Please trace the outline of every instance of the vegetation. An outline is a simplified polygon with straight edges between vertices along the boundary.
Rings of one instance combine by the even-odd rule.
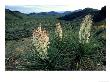
[[[101,8],[101,10],[94,9],[90,8],[86,8],[82,10],[78,10],[75,12],[70,13],[64,16],[57,18],[61,20],[65,20],[69,21],[73,20],[77,18],[82,18],[86,15],[89,14],[93,15],[93,21],[95,22],[99,22],[105,19],[106,17],[106,6],[105,6]]]
[[[95,22],[98,22],[105,19],[106,17],[106,6],[102,7],[100,11],[96,14],[95,14],[94,18],[93,18]]]
[[[11,13],[12,19],[6,12],[6,23],[5,21],[6,26],[5,33],[5,52],[6,50],[5,58],[5,62],[6,70],[43,70],[47,71],[58,70],[78,71],[82,70],[83,71],[87,71],[98,70],[103,71],[101,70],[106,70],[106,27],[106,23],[105,19],[99,22],[95,23],[92,24],[90,33],[89,42],[90,43],[82,44],[79,40],[79,32],[81,28],[81,24],[83,20],[84,17],[80,18],[77,18],[71,21],[60,20],[56,19],[59,18],[59,15],[38,16],[34,17],[26,15],[25,16],[27,17],[24,17],[24,14],[19,16],[23,16],[23,18],[19,18],[16,16],[12,14]],[[33,35],[32,37],[33,31],[34,29],[38,29],[40,22],[42,28],[48,32],[49,44],[48,43],[49,48],[47,49],[46,54],[48,57],[49,58],[43,58],[39,56],[39,52],[36,48],[36,47],[33,43]],[[57,28],[60,28],[61,31],[57,32],[57,35],[59,35],[60,41],[58,38],[55,33]],[[35,42],[40,39],[38,37],[37,40],[34,40]],[[48,36],[43,36],[46,37]],[[8,16],[8,20],[7,18]]]
[[[75,11],[77,12],[73,12],[64,16],[57,18],[61,20],[65,20],[69,21],[73,20],[77,18],[82,18],[86,15],[89,14],[93,15],[97,13],[98,13],[99,10],[90,8],[84,8],[86,9]]]

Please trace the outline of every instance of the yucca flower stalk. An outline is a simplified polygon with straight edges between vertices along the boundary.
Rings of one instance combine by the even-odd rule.
[[[46,59],[48,58],[47,54],[48,56],[48,50],[50,41],[49,43],[49,37],[47,32],[45,31],[47,30],[42,30],[41,27],[41,23],[37,29],[33,31],[33,45],[35,46],[36,50],[38,53],[37,55],[42,59]]]
[[[84,18],[82,23],[81,24],[79,34],[79,42],[83,44],[88,43],[89,43],[90,39],[90,34],[92,23],[92,16],[90,15],[86,15],[85,18]]]
[[[58,23],[56,25],[55,34],[56,32],[56,36],[61,42],[62,39],[62,35],[63,37],[62,32],[62,30],[61,25],[62,24]]]

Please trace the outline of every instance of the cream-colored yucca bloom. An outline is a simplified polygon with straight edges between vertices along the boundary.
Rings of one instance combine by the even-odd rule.
[[[48,58],[47,54],[48,56],[48,50],[50,41],[49,43],[49,37],[47,32],[45,31],[47,30],[42,30],[41,27],[41,23],[37,29],[33,31],[33,45],[35,46],[37,53],[38,51],[38,56],[43,59],[47,59]]]
[[[89,43],[90,31],[91,31],[92,21],[92,16],[90,15],[86,15],[85,18],[84,18],[82,23],[81,24],[79,34],[79,42],[83,44],[88,43]]]
[[[58,23],[57,22],[55,32],[58,39],[61,40],[62,40],[62,35],[63,37],[62,33],[62,30],[61,25],[62,24]]]

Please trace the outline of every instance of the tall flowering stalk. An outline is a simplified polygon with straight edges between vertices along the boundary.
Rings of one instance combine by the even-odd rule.
[[[48,58],[47,54],[48,56],[48,51],[47,51],[49,47],[49,37],[47,32],[45,31],[47,30],[42,30],[41,27],[41,23],[38,28],[35,30],[34,29],[32,36],[33,34],[33,45],[35,46],[36,50],[38,53],[37,55],[42,59],[47,59]]]
[[[61,40],[62,40],[62,35],[63,37],[62,33],[62,30],[61,25],[62,24],[58,23],[57,22],[55,32],[58,39]]]
[[[82,23],[81,24],[80,30],[79,33],[79,42],[83,44],[88,43],[89,43],[90,31],[91,31],[92,21],[92,16],[90,15],[86,15],[85,18],[84,18]]]

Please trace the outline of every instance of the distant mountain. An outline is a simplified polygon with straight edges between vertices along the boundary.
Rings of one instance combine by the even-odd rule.
[[[98,22],[103,20],[106,19],[106,6],[105,6],[103,7],[102,7],[100,11],[96,14],[95,14],[93,18],[94,22]]]
[[[33,13],[26,14],[29,16],[34,16],[38,14],[36,13],[33,12]]]
[[[38,17],[51,16],[56,16],[60,17],[70,13],[72,12],[70,11],[56,12],[55,11],[45,12],[36,13],[34,12],[35,13],[30,13],[28,14],[22,13],[18,11],[12,11],[8,9],[5,9],[5,19],[9,20],[12,19],[21,19],[33,17]]]
[[[53,11],[48,12],[49,15],[59,15],[60,13]]]
[[[56,16],[60,17],[57,19],[64,20],[70,21],[73,20],[77,18],[79,19],[84,17],[85,15],[89,14],[93,15],[93,19],[95,23],[96,22],[106,19],[106,6],[105,6],[100,9],[102,10],[99,10],[91,8],[80,9],[73,11],[69,11],[55,12],[56,11],[45,12],[35,13],[25,14],[18,11],[12,11],[8,9],[5,9],[5,19],[9,19],[7,20],[12,19],[23,19],[33,17],[49,16]]]
[[[62,13],[57,12],[53,11],[49,11],[51,12],[45,12],[35,13],[31,13],[27,15],[33,17],[42,16],[57,16],[61,15],[62,17]]]
[[[27,15],[33,17],[42,16],[63,16],[67,14],[71,13],[71,11],[65,11],[59,12],[52,11],[48,12],[44,12],[36,13],[31,13]]]
[[[82,10],[81,9],[77,10],[74,11],[66,15],[59,18],[57,19],[70,21],[75,19],[76,18],[82,17],[81,18],[88,14],[92,14],[92,15],[96,14],[99,10],[90,8],[86,8]]]
[[[73,11],[65,11],[61,14],[65,15],[69,14]]]
[[[12,11],[8,9],[5,9],[5,19],[9,19],[7,20],[12,19],[22,19],[27,18],[29,17],[25,14],[18,11]]]
[[[78,12],[83,10],[81,9],[77,9],[79,10],[75,10],[74,12]],[[89,9],[88,7],[87,9]]]

